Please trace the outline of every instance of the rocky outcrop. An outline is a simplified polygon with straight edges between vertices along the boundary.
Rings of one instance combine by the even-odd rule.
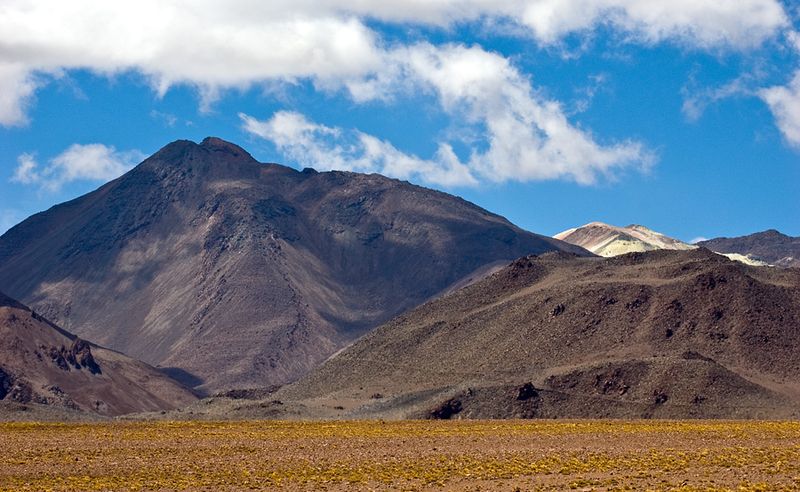
[[[192,403],[197,399],[192,392],[154,368],[116,352],[105,349],[64,331],[43,317],[17,302],[4,302],[0,307],[0,400],[25,404],[45,405],[57,414],[59,410],[69,411],[73,418],[78,411],[111,416],[135,412],[169,410]]]

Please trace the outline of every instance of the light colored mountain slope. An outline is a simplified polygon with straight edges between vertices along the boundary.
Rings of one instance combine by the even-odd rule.
[[[583,226],[565,231],[553,237],[582,247],[600,256],[609,257],[634,252],[640,252],[664,249],[675,250],[689,250],[697,248],[696,246],[674,239],[640,225],[630,225],[626,227],[619,227],[599,222],[593,222]]]
[[[659,250],[691,250],[699,247],[667,236],[640,225],[631,225],[624,227],[620,227],[598,222],[593,222],[583,226],[563,231],[553,237],[557,239],[580,246],[600,256],[609,257],[635,252],[641,252]],[[767,266],[768,264],[750,255],[729,252],[727,253],[717,253],[732,259],[753,266]]]

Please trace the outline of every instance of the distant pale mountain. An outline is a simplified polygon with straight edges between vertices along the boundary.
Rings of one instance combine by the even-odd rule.
[[[81,339],[61,329],[20,303],[0,293],[0,401],[44,405],[111,416],[137,412],[174,409],[193,402],[197,399],[189,390],[152,367],[116,352],[103,348]]]
[[[626,227],[619,227],[599,222],[593,222],[583,226],[562,232],[553,237],[582,247],[600,256],[609,257],[634,252],[641,252],[664,249],[675,250],[688,250],[696,248],[696,246],[674,239],[640,225],[630,225]]]
[[[701,246],[724,253],[735,253],[755,257],[774,265],[782,267],[800,267],[800,237],[793,237],[783,234],[776,230],[769,230],[741,237],[727,238],[717,238],[696,243]]]
[[[590,255],[582,248],[522,230],[504,219],[457,197],[378,175],[293,169],[275,164],[261,164],[240,147],[213,137],[199,144],[185,140],[169,144],[128,173],[93,192],[33,216],[0,236],[0,284],[8,293],[78,335],[163,368],[193,387],[210,392],[236,388],[263,387],[295,380],[368,331],[396,315],[520,256],[560,250]]]
[[[609,257],[635,252],[642,252],[658,250],[691,250],[700,247],[667,236],[640,225],[631,225],[624,227],[620,227],[598,222],[593,222],[583,226],[563,231],[553,237],[557,239],[580,246],[600,256]],[[769,264],[739,251],[725,251],[719,253],[736,261],[755,266],[765,266]],[[706,246],[716,252],[716,249]]]

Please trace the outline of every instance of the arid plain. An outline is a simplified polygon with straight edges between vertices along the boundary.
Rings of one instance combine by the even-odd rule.
[[[239,490],[277,488],[284,490],[549,490],[800,490],[800,422],[680,421],[539,421],[249,422],[133,422],[61,424],[29,423],[0,424],[0,491],[35,490]]]

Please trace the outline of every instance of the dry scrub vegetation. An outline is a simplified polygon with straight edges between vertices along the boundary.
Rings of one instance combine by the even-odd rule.
[[[0,490],[239,490],[277,488],[285,490],[350,490],[354,489],[441,490],[800,490],[800,422],[776,422],[460,421],[364,422],[142,422],[87,424],[48,424],[14,423],[0,424]]]

